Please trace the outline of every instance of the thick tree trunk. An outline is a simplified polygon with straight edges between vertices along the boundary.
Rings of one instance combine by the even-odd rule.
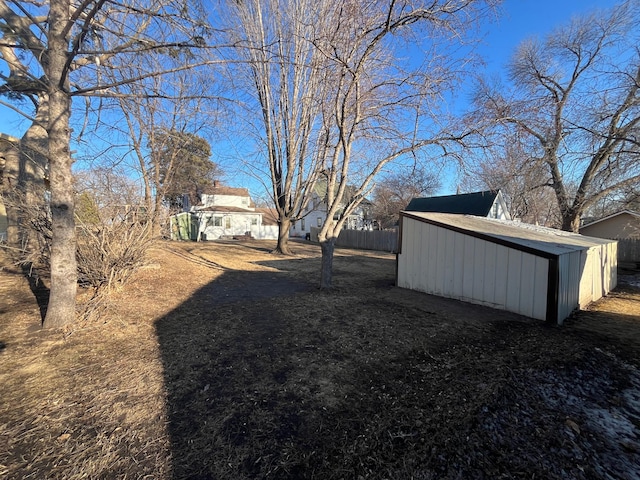
[[[72,161],[70,151],[70,130],[69,125],[71,101],[68,91],[68,74],[65,69],[68,42],[64,32],[69,16],[69,0],[51,0],[49,20],[49,56],[46,71],[49,82],[49,110],[50,118],[48,126],[52,228],[51,261],[51,285],[49,302],[43,326],[49,328],[62,326],[75,320],[76,293],[77,289],[76,241],[74,214],[74,191],[72,177]]]
[[[336,238],[329,238],[320,242],[321,250],[321,270],[320,289],[329,289],[332,285],[332,271],[335,243]]]
[[[581,216],[575,213],[572,213],[563,215],[562,224],[562,230],[570,232],[578,233],[580,226]]]
[[[277,253],[285,255],[291,255],[292,252],[289,246],[289,235],[290,227],[291,223],[289,217],[280,218],[279,227],[279,231],[277,245],[275,249],[272,253]]]

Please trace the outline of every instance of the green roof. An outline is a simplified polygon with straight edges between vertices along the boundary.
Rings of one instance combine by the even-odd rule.
[[[442,196],[419,198],[413,198],[405,209],[406,211],[443,213],[471,215],[485,217],[489,214],[498,194],[498,191],[490,191],[485,191],[462,194]]]

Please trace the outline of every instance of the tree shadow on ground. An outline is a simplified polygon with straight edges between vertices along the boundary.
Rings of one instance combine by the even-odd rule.
[[[21,268],[23,276],[27,279],[30,289],[34,296],[38,305],[41,318],[41,323],[43,323],[46,316],[50,293],[50,289],[45,284],[39,274],[33,269],[31,264],[23,264]]]
[[[390,287],[373,274],[363,288],[356,280],[360,261],[337,263],[350,278],[337,278],[343,287],[329,293],[315,289],[304,274],[292,275],[293,268],[312,271],[304,260],[265,261],[274,271],[227,271],[155,323],[164,369],[174,478],[217,479],[268,478],[286,479],[391,478],[513,478],[510,472],[527,472],[527,478],[601,478],[603,474],[628,475],[640,455],[606,443],[588,419],[593,409],[612,409],[609,399],[627,386],[625,373],[613,358],[594,348],[594,338],[573,336],[569,329],[552,327],[504,312]],[[576,404],[563,404],[558,392],[573,392]],[[588,400],[591,410],[577,408]],[[582,436],[571,429],[580,424]]]

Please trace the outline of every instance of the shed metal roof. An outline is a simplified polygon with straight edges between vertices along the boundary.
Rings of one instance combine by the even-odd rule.
[[[471,193],[431,197],[417,198],[413,198],[406,208],[407,211],[424,212],[433,212],[474,215],[485,217],[489,214],[498,194],[498,191],[489,191],[475,192]]]
[[[616,242],[612,240],[590,237],[570,232],[518,222],[485,218],[476,216],[426,212],[405,212],[401,215],[463,233],[490,241],[533,253],[537,253],[545,257],[553,257],[578,250],[586,250],[594,246],[607,244]]]

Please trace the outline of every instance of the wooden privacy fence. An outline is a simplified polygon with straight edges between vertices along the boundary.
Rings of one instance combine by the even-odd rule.
[[[336,242],[336,246],[350,248],[368,250],[385,251],[394,253],[397,252],[398,236],[398,232],[394,230],[377,231],[377,230],[370,231],[366,230],[342,230],[340,233]],[[310,240],[318,242],[318,236],[319,228],[311,227]]]
[[[618,262],[640,262],[640,239],[618,239]]]

